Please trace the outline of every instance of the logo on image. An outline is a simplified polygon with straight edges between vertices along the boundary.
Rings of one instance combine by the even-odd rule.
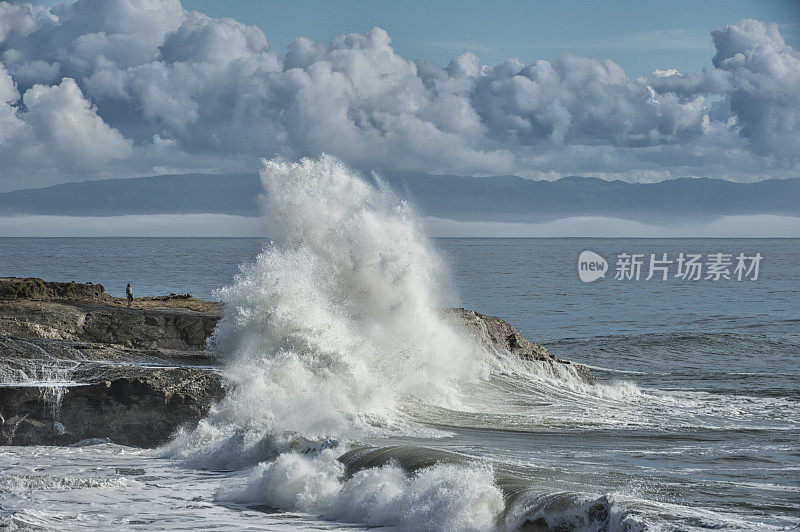
[[[594,252],[586,250],[579,255],[578,266],[579,276],[582,282],[588,283],[592,282],[600,278],[605,277],[605,274],[608,269],[608,263],[603,257]]]

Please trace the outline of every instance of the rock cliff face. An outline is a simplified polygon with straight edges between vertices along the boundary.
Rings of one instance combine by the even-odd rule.
[[[204,353],[193,351],[171,351],[154,348],[133,348],[101,343],[77,342],[40,338],[20,338],[0,335],[0,445],[53,445],[70,444],[93,438],[106,438],[116,443],[146,447],[154,447],[166,442],[171,434],[182,425],[192,426],[206,415],[211,405],[221,399],[224,393],[222,378],[209,362],[214,363]]]
[[[85,439],[106,438],[115,443],[152,448],[166,442],[178,427],[195,425],[224,394],[224,384],[213,357],[204,351],[205,343],[221,316],[221,305],[184,296],[171,296],[137,299],[130,309],[123,300],[106,295],[101,285],[45,282],[39,279],[0,278],[0,445],[71,444]],[[461,309],[450,309],[448,314],[489,347],[531,361],[574,367],[580,377],[592,384],[595,379],[587,367],[563,360],[529,340],[504,320]]]
[[[519,333],[515,327],[498,317],[487,316],[474,311],[458,308],[448,310],[459,322],[465,324],[467,329],[473,333],[489,347],[508,353],[528,361],[539,361],[556,364],[571,365],[582,379],[590,384],[596,383],[596,379],[588,367],[562,359],[554,355],[546,348],[531,341]]]
[[[179,426],[196,424],[224,394],[222,379],[214,367],[216,362],[204,352],[205,342],[221,316],[220,305],[184,296],[172,296],[137,299],[129,309],[125,301],[105,294],[102,285],[45,282],[39,279],[0,278],[0,445],[69,444],[92,438],[107,438],[116,443],[146,447],[162,445]]]
[[[41,383],[37,386],[0,385],[0,445],[64,445],[94,438],[106,438],[119,444],[143,447],[154,447],[166,443],[170,435],[181,425],[194,425],[205,416],[212,404],[222,398],[224,393],[219,374],[194,368],[137,367],[121,370],[104,381]]]
[[[139,348],[158,348],[191,351],[204,350],[205,339],[210,335],[221,315],[219,311],[199,312],[184,308],[129,308],[107,304],[75,300],[44,301],[14,300],[0,302],[0,334],[10,336],[47,338],[61,340],[99,342]]]

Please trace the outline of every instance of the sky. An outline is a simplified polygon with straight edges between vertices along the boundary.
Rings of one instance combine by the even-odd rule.
[[[480,176],[512,174],[537,180],[579,175],[644,182],[687,176],[752,181],[768,178],[800,177],[800,3],[795,1],[651,2],[579,2],[281,2],[180,0],[77,0],[73,2],[0,3],[0,192],[73,181],[188,172],[221,173],[257,171],[261,157],[295,160],[328,152],[359,170],[407,171]]]
[[[338,0],[269,2],[261,0],[239,0],[235,2],[221,2],[217,0],[187,0],[182,3],[188,9],[198,10],[215,17],[229,17],[258,26],[268,35],[272,48],[283,53],[289,44],[300,35],[318,42],[326,42],[343,33],[365,33],[375,26],[383,27],[391,36],[394,49],[406,58],[430,61],[445,66],[454,56],[473,51],[485,64],[493,65],[515,57],[527,64],[542,58],[551,61],[565,54],[612,59],[634,77],[644,76],[666,64],[681,71],[698,71],[711,65],[714,47],[709,30],[748,18],[778,22],[788,43],[797,49],[800,36],[800,3],[795,0],[747,0],[713,1],[679,0],[667,2],[572,0],[568,2],[523,0],[495,2],[479,1],[381,1],[359,2]]]

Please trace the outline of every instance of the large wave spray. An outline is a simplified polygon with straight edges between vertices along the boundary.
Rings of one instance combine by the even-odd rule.
[[[215,469],[254,467],[245,486],[222,486],[216,499],[310,512],[334,519],[425,529],[486,529],[502,522],[511,497],[518,499],[517,481],[502,480],[492,466],[458,458],[456,463],[437,463],[429,449],[378,450],[387,461],[355,469],[342,463],[344,453],[375,436],[435,434],[416,413],[437,409],[444,412],[473,411],[469,395],[492,405],[485,394],[502,389],[502,382],[492,382],[489,377],[521,375],[523,384],[532,376],[550,375],[559,365],[550,361],[547,369],[509,357],[454,323],[441,308],[443,264],[424,235],[411,209],[384,187],[367,182],[330,156],[294,164],[276,160],[265,161],[261,175],[266,191],[262,204],[270,242],[251,265],[242,265],[233,285],[217,291],[225,312],[207,346],[223,360],[229,388],[227,395],[193,431],[179,435],[164,452],[187,460],[189,465]],[[581,496],[561,504],[587,523],[595,521],[584,508],[609,507],[608,500],[587,505]],[[511,521],[526,521],[541,504],[512,509]],[[565,369],[568,383],[579,378]],[[605,521],[611,515],[605,510],[597,514]]]
[[[251,265],[242,266],[234,284],[217,292],[226,309],[208,345],[224,362],[230,388],[225,398],[194,431],[180,435],[165,449],[168,454],[184,458],[192,465],[211,468],[239,468],[257,464],[246,487],[225,487],[216,495],[219,500],[255,503],[315,513],[336,519],[424,528],[486,529],[495,522],[504,506],[502,493],[494,483],[490,467],[437,465],[410,475],[394,465],[347,476],[338,458],[349,442],[380,432],[411,429],[398,404],[405,400],[458,408],[460,384],[489,377],[491,355],[448,322],[440,307],[442,263],[425,238],[408,205],[397,200],[388,190],[368,184],[331,156],[295,164],[266,160],[261,175],[265,188],[264,215],[272,241]]]
[[[195,432],[180,440],[181,454],[212,462],[208,466],[235,466],[263,458],[282,439],[301,436],[310,440],[354,438],[378,427],[398,427],[397,402],[405,397],[445,406],[458,406],[458,382],[488,377],[489,369],[483,350],[449,324],[440,307],[442,263],[424,236],[409,206],[395,198],[390,191],[363,180],[331,156],[296,164],[265,160],[261,176],[267,193],[262,202],[270,242],[252,265],[242,266],[234,284],[217,292],[226,310],[208,346],[223,359],[232,389]]]

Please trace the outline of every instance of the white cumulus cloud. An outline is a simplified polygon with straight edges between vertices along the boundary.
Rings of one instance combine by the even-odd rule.
[[[57,85],[35,85],[20,96],[12,79],[0,64],[0,157],[9,167],[30,165],[56,172],[63,170],[70,171],[92,172],[111,160],[124,159],[132,154],[132,141],[123,137],[118,131],[106,124],[83,94],[73,79],[65,78]]]
[[[342,35],[325,44],[298,37],[281,57],[269,49],[267,36],[257,27],[184,9],[177,0],[80,0],[48,7],[0,2],[0,188],[18,188],[80,178],[153,174],[160,170],[217,171],[252,169],[259,157],[279,155],[289,158],[332,153],[355,167],[475,175],[510,174],[548,178],[577,174],[647,181],[685,175],[723,177],[743,180],[796,175],[800,161],[800,58],[785,42],[775,24],[749,20],[710,32],[716,49],[711,70],[682,74],[664,64],[648,78],[633,79],[615,62],[568,55],[555,60],[524,64],[514,59],[489,67],[471,52],[454,58],[447,66],[409,60],[396,52],[386,31],[377,27],[365,34]]]

